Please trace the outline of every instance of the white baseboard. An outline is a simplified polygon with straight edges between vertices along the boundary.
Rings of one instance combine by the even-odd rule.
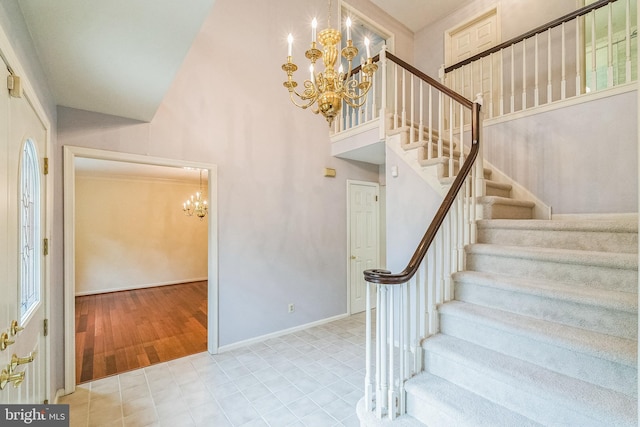
[[[60,398],[64,396],[65,396],[65,390],[62,388],[57,390],[54,399],[53,404],[58,404]]]
[[[335,316],[317,321],[286,329],[272,333],[226,345],[222,346],[218,348],[218,353],[221,353],[233,350],[249,345],[265,341],[272,338],[276,338],[284,335],[318,326],[348,317],[350,315],[345,313],[340,315]]]
[[[84,291],[76,291],[74,296],[82,296],[98,294],[122,291],[155,287],[164,286],[175,285],[196,282],[203,281],[207,281],[209,277],[204,277],[200,278],[196,278],[173,281],[153,283],[143,284],[138,284],[120,287],[109,288],[96,290]]]

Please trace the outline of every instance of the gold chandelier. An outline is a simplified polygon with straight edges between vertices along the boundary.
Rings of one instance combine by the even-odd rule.
[[[326,119],[330,126],[336,116],[340,113],[343,99],[352,108],[360,108],[366,101],[366,97],[371,87],[372,76],[378,67],[372,62],[368,37],[364,38],[367,59],[361,68],[361,76],[359,81],[352,73],[352,59],[358,55],[358,50],[353,44],[351,37],[351,20],[347,17],[346,24],[346,46],[342,49],[341,54],[348,62],[348,68],[346,74],[340,64],[338,71],[335,69],[341,38],[341,32],[330,27],[331,11],[331,0],[329,0],[329,9],[328,28],[319,32],[316,40],[317,19],[313,18],[312,27],[311,48],[305,52],[306,58],[310,60],[310,79],[303,82],[304,90],[301,94],[294,89],[299,85],[293,78],[293,74],[298,68],[292,60],[292,50],[293,38],[292,34],[288,34],[288,51],[287,62],[281,66],[287,74],[287,80],[282,84],[288,89],[291,101],[298,107],[305,109],[317,103],[317,108],[311,110],[316,114],[321,113]],[[325,68],[323,72],[315,72],[316,61],[322,57]],[[323,46],[322,52],[317,47],[318,41]],[[303,102],[297,103],[294,94]]]
[[[203,199],[202,182],[202,169],[199,172],[199,191],[196,192],[195,195],[191,195],[189,199],[183,203],[183,212],[188,216],[198,216],[201,220],[208,214],[208,203],[206,199]]]

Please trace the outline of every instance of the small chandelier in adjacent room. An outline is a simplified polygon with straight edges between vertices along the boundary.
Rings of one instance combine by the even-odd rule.
[[[208,203],[206,199],[203,199],[202,182],[202,170],[199,171],[200,178],[199,191],[196,192],[195,195],[191,195],[187,201],[183,203],[183,210],[186,216],[198,216],[201,220],[208,214]]]
[[[359,80],[352,72],[352,61],[358,54],[358,50],[353,44],[351,37],[351,20],[347,17],[346,24],[346,46],[342,48],[341,54],[348,62],[348,68],[345,74],[341,64],[338,70],[335,69],[336,62],[339,58],[338,51],[340,47],[341,35],[339,30],[331,28],[330,24],[331,16],[331,0],[329,0],[329,10],[328,27],[318,33],[316,42],[317,19],[312,19],[311,48],[304,54],[311,64],[309,68],[310,79],[303,82],[304,90],[301,94],[294,89],[299,85],[293,78],[293,74],[298,68],[292,60],[292,52],[293,36],[289,33],[288,40],[288,51],[287,62],[281,66],[287,74],[287,80],[282,84],[288,89],[291,100],[295,105],[304,109],[312,106],[317,103],[316,109],[311,109],[315,114],[321,113],[331,126],[334,118],[340,113],[343,99],[350,107],[359,108],[366,102],[367,93],[370,91],[373,74],[379,68],[373,62],[370,54],[369,39],[365,37],[364,42],[366,49],[366,60],[362,65]],[[325,70],[316,72],[316,62],[322,56]],[[323,46],[322,52],[317,48],[318,42]],[[294,94],[301,100],[301,104],[297,103]]]

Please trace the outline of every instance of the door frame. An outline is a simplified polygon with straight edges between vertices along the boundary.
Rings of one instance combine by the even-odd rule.
[[[455,26],[444,31],[444,67],[452,65],[451,54],[451,49],[452,35],[466,27],[472,26],[477,23],[490,16],[495,15],[497,28],[496,27],[497,36],[496,45],[502,42],[501,6],[502,5],[496,4],[466,19],[463,23],[457,24]]]
[[[45,153],[42,153],[43,157],[48,157],[52,152],[51,122],[36,92],[30,82],[28,77],[2,26],[0,26],[0,56],[9,69],[10,73],[19,76],[22,89],[22,96],[31,106],[37,115],[45,130]],[[53,211],[53,168],[49,167],[48,174],[43,175],[42,185],[45,192],[44,220],[42,237],[51,242]],[[43,257],[42,269],[44,270],[43,277],[43,299],[45,319],[50,319],[51,311],[51,253]],[[51,382],[52,375],[50,333],[44,337],[45,366],[44,383],[46,400],[51,401]]]
[[[351,315],[351,291],[352,287],[351,274],[351,203],[351,196],[352,186],[356,185],[374,187],[377,189],[378,197],[378,202],[377,223],[375,229],[377,233],[376,244],[376,251],[378,264],[380,264],[381,258],[381,251],[380,253],[381,244],[380,240],[381,236],[381,221],[380,184],[372,181],[363,181],[346,179],[347,191],[347,214],[346,226],[347,244],[347,252],[346,256],[347,268],[347,315]]]
[[[63,149],[64,163],[64,273],[64,321],[65,339],[64,352],[65,380],[64,386],[65,394],[73,393],[76,385],[75,330],[75,195],[75,158],[86,158],[134,163],[161,166],[206,169],[208,173],[207,197],[209,202],[208,219],[208,307],[207,344],[209,353],[214,354],[218,352],[219,341],[218,326],[218,267],[217,164],[163,158],[65,145]]]

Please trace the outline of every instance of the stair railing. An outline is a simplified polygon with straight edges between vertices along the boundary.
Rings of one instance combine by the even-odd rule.
[[[584,7],[455,64],[442,67],[440,72],[442,83],[467,97],[480,92],[485,101],[484,110],[487,119],[530,109],[628,84],[637,80],[637,24],[631,0],[598,0]]]
[[[381,107],[374,119],[380,122],[381,135],[403,132],[408,135],[405,144],[413,144],[421,149],[420,156],[427,160],[445,158],[451,185],[440,207],[405,269],[395,274],[385,270],[368,270],[364,272],[366,283],[366,348],[365,407],[379,418],[387,417],[393,419],[405,413],[406,408],[404,385],[407,380],[423,370],[422,340],[438,331],[437,305],[453,298],[451,274],[463,268],[465,244],[475,243],[476,197],[483,194],[483,170],[480,152],[481,124],[481,101],[472,102],[383,49],[379,57],[381,67],[377,102]],[[465,147],[465,126],[470,123],[470,140]],[[372,290],[375,294],[375,320],[373,316]]]

